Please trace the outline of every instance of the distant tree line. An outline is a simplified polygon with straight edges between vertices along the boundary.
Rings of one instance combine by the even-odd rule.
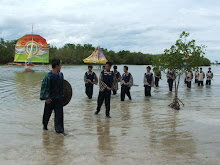
[[[95,49],[96,48],[91,45],[93,44],[86,44],[82,45],[78,44],[72,44],[68,43],[63,46],[64,47],[58,48],[54,46],[50,46],[50,60],[54,58],[58,58],[62,60],[63,64],[83,64],[83,59],[89,56]],[[123,64],[144,65],[151,65],[154,58],[157,57],[157,59],[160,55],[147,54],[139,52],[132,52],[125,50],[124,50],[117,52],[110,50],[109,50],[102,48],[104,54],[108,60],[115,64]],[[15,45],[17,41],[18,40],[5,41],[2,37],[0,40],[0,64],[5,64],[9,62],[13,62],[14,58],[15,50]],[[204,57],[201,64],[206,66],[210,65],[210,60]]]

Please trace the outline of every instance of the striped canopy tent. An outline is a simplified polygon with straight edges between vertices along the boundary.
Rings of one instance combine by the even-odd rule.
[[[106,64],[107,60],[108,61],[104,55],[102,50],[99,45],[92,54],[88,57],[83,60],[84,63],[89,64]]]

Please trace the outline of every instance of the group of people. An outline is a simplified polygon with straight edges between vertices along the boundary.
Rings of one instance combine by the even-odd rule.
[[[211,85],[211,81],[213,78],[213,72],[212,72],[210,67],[209,66],[207,73],[205,74],[202,69],[201,67],[199,71],[198,68],[195,72],[195,76],[193,74],[193,72],[189,69],[190,70],[186,71],[185,76],[185,84],[187,84],[187,87],[190,88],[191,88],[191,83],[193,79],[193,77],[195,77],[195,82],[196,84],[197,82],[198,86],[203,86],[204,84],[204,80],[206,76],[206,85]]]
[[[85,88],[85,92],[89,99],[92,99],[93,93],[93,87],[99,83],[99,93],[97,102],[97,106],[96,110],[94,114],[98,115],[101,109],[103,103],[105,100],[106,114],[105,112],[107,118],[111,118],[110,113],[110,106],[111,94],[116,95],[119,88],[119,82],[121,89],[121,101],[125,101],[125,96],[127,95],[130,101],[132,99],[131,97],[130,90],[133,85],[133,78],[132,74],[128,70],[128,66],[124,66],[124,73],[121,75],[118,71],[116,66],[113,67],[114,71],[111,71],[112,63],[108,61],[103,67],[99,77],[99,80],[93,69],[91,65],[88,66],[88,70],[84,76]],[[64,77],[62,73],[60,72],[62,67],[61,60],[55,58],[52,62],[52,70],[44,78],[42,82],[40,97],[41,100],[45,100],[45,104],[43,118],[43,129],[48,130],[47,126],[51,115],[54,109],[55,115],[54,124],[56,132],[65,135],[63,123],[63,104],[62,100],[63,94],[63,83]],[[151,66],[147,66],[144,76],[143,82],[145,90],[145,96],[151,96],[151,88],[155,85],[157,88],[159,85],[159,81],[161,78],[161,72],[159,71],[155,72],[155,76],[151,71]],[[172,91],[173,83],[176,78],[175,72],[169,70],[167,73],[167,81],[169,86],[169,90]],[[200,67],[200,72],[196,71],[195,76],[195,81],[199,86],[203,84],[203,80],[206,76]],[[185,82],[187,83],[187,87],[191,88],[191,82],[193,78],[193,73],[189,69],[186,73],[186,77]],[[206,84],[211,86],[211,79],[214,77],[210,67],[206,75],[207,79]]]

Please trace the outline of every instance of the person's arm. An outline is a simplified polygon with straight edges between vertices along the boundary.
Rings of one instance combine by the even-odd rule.
[[[203,71],[203,80],[205,77],[205,73]]]
[[[123,85],[124,83],[123,77],[124,73],[121,77],[121,79],[120,84]]]
[[[45,76],[45,77],[42,82],[41,90],[40,95],[40,100],[44,100],[49,99],[50,91],[50,77],[49,76]]]
[[[149,85],[147,81],[146,74],[144,74],[144,78],[143,81],[144,85]]]
[[[154,77],[153,79],[154,75],[152,73],[152,79],[151,86],[154,86]]]
[[[103,76],[101,72],[99,79],[99,84],[101,91],[103,91],[107,88],[109,87],[103,82]]]
[[[122,76],[121,75],[118,71],[119,77],[118,78],[118,82],[122,82],[121,81]]]
[[[133,85],[133,77],[130,73],[130,79],[128,83],[127,82],[128,87],[134,86]]]
[[[95,81],[92,83],[96,85],[98,84],[98,79],[95,73],[94,76]]]
[[[117,88],[118,80],[116,76],[116,74],[114,74],[113,81],[112,90],[116,90]]]
[[[213,72],[211,72],[211,80],[213,77]]]

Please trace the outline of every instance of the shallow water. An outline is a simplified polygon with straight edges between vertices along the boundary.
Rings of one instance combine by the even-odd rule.
[[[120,102],[120,95],[112,96],[111,107],[111,119],[105,119],[105,109],[104,104],[101,113],[97,116],[92,115],[95,111],[98,93],[98,85],[94,89],[94,96],[92,100],[88,100],[84,92],[84,87],[83,76],[88,67],[84,65],[76,66],[63,66],[62,71],[66,80],[72,84],[73,90],[73,97],[70,103],[64,108],[65,124],[65,130],[68,136],[64,137],[54,132],[53,121],[52,117],[49,124],[49,131],[43,131],[41,122],[42,118],[44,103],[39,100],[39,96],[41,81],[47,72],[44,68],[34,68],[36,71],[32,73],[24,73],[24,68],[20,67],[15,67],[4,69],[0,67],[1,74],[0,81],[0,103],[1,107],[0,114],[0,137],[1,141],[0,150],[0,156],[1,164],[81,164],[159,164],[220,164],[220,66],[211,66],[214,73],[214,81],[211,87],[197,87],[193,82],[192,89],[186,89],[182,78],[180,86],[179,97],[184,103],[186,107],[181,107],[181,111],[176,111],[167,106],[172,101],[173,93],[168,92],[165,75],[162,76],[162,80],[159,88],[152,88],[152,98],[144,98],[143,77],[145,70],[145,66],[129,66],[129,70],[132,74],[134,78],[134,83],[140,86],[131,88],[132,101]],[[119,71],[122,71],[123,66],[119,66]],[[93,70],[99,75],[100,70]],[[204,67],[205,72],[208,69]]]

